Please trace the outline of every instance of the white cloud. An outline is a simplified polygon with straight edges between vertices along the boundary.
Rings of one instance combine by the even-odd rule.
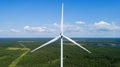
[[[68,24],[64,24],[63,27],[65,28],[73,26],[74,25]],[[61,26],[61,24],[56,23],[52,24],[56,27],[60,28]]]
[[[0,30],[0,32],[3,32],[3,30]]]
[[[46,27],[36,27],[26,26],[25,25],[24,30],[31,31],[42,32],[46,31]]]
[[[95,23],[95,26],[101,27],[110,26],[111,24],[104,21],[99,21],[101,22]]]
[[[67,32],[78,32],[83,31],[80,27],[73,24],[74,25],[70,24],[64,24],[64,31]],[[56,30],[57,31],[60,30],[58,28],[60,28],[60,24],[54,23],[53,25],[56,27],[58,27],[54,29]],[[57,29],[58,29],[58,30],[57,30]]]
[[[60,24],[54,23],[52,24],[56,27],[60,27]]]
[[[112,23],[110,23],[103,21],[98,21],[100,22],[93,23],[89,23],[89,24],[82,22],[75,22],[79,24],[84,24],[86,25],[81,25],[81,26],[74,24],[64,24],[64,32],[67,33],[73,32],[77,33],[81,33],[79,32],[83,33],[87,32],[88,33],[96,32],[96,34],[99,30],[100,32],[103,31],[114,31],[112,30],[116,31],[120,30],[120,27]],[[38,27],[34,26],[33,27],[31,26],[26,26],[25,25],[24,30],[28,31],[39,32],[45,32],[56,33],[60,33],[60,24],[56,23],[54,23],[52,24],[46,28],[47,27],[42,27],[36,26]]]
[[[88,23],[80,22],[68,23],[70,24],[65,23],[64,26],[64,34],[69,36],[84,37],[110,37],[119,36],[120,38],[120,26],[117,24],[110,22],[112,23],[104,21],[98,21],[100,22]],[[8,29],[0,30],[1,35],[8,35],[9,32],[9,35],[14,36],[14,35],[19,36],[19,35],[22,36],[44,36],[42,37],[50,36],[54,36],[59,34],[60,32],[60,25],[59,23],[55,23],[53,24],[49,24],[45,26],[47,27],[35,26],[24,26],[24,28],[19,30],[18,30],[15,28],[11,29],[13,28]],[[19,33],[15,33],[15,34],[11,32],[17,32]],[[25,32],[28,31],[30,32]],[[5,33],[2,33],[3,32]],[[40,33],[41,32],[43,33]]]
[[[74,23],[78,24],[85,24],[85,22],[83,21],[78,21]]]
[[[22,32],[20,30],[14,29],[9,30],[12,32],[16,32],[17,33]]]
[[[74,27],[69,27],[65,30],[72,32],[83,32],[83,29],[77,26],[72,26]]]
[[[101,21],[94,24],[94,26],[98,29],[111,30],[120,30],[120,27],[112,23],[110,23],[103,21]]]

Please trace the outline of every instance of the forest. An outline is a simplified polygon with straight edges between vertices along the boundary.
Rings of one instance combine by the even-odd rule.
[[[60,42],[59,40],[56,42],[50,44],[36,51],[31,53],[30,51],[35,48],[43,44],[49,40],[49,39],[47,40],[32,40],[25,40],[19,41],[21,40],[10,40],[0,41],[0,67],[60,67]],[[64,67],[120,67],[120,49],[119,44],[120,46],[120,41],[111,40],[109,41],[91,40],[85,41],[81,40],[77,40],[77,42],[92,52],[93,53],[88,53],[77,46],[68,41],[65,40],[64,43]]]

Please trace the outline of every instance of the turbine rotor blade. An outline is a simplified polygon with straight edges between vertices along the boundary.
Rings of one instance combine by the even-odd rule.
[[[60,38],[62,36],[58,36],[53,39],[40,46],[31,51],[32,52],[36,51],[37,50],[53,42],[54,42]]]
[[[64,15],[64,4],[62,2],[62,6],[61,17],[61,33],[63,36],[63,31],[64,23],[63,25]]]
[[[71,42],[83,49],[89,53],[92,53],[90,51],[79,44],[70,38],[66,36],[63,35],[63,37],[64,37]]]

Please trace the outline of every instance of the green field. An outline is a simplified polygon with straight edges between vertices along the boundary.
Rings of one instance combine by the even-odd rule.
[[[46,46],[32,53],[29,51],[37,47],[46,42],[47,41],[31,41],[26,42],[10,41],[0,41],[0,67],[60,67],[60,42],[58,41],[49,45]],[[109,42],[103,41],[105,42],[97,41],[90,41],[88,42],[76,41],[81,44],[92,52],[91,54],[88,53],[75,45],[74,45],[69,42],[65,41],[64,46],[64,67],[120,67],[120,47],[111,46],[108,44],[115,43],[120,44],[120,42],[116,41],[118,42],[112,41],[114,42]],[[103,44],[107,46],[96,46],[97,43]]]

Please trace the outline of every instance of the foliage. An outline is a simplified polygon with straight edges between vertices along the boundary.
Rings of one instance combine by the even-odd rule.
[[[64,46],[64,67],[120,67],[120,47],[118,47],[110,46],[111,43],[115,43],[120,44],[120,42],[110,42],[106,41],[102,42],[98,41],[84,41],[86,42],[80,41],[76,41],[81,44],[92,52],[91,54],[88,53],[75,45],[74,45],[67,41],[65,41]],[[20,60],[16,67],[60,67],[60,44],[58,40],[57,42],[53,43],[42,48],[32,53],[30,52],[22,58],[18,60]],[[8,67],[12,62],[13,61],[18,57],[26,51],[22,50],[5,50],[9,47],[23,48],[18,44],[21,43],[26,46],[26,47],[31,49],[31,50],[37,47],[46,42],[47,41],[42,41],[26,42],[10,41],[6,42],[0,42],[0,67]],[[104,44],[104,46],[96,46],[97,43]]]

